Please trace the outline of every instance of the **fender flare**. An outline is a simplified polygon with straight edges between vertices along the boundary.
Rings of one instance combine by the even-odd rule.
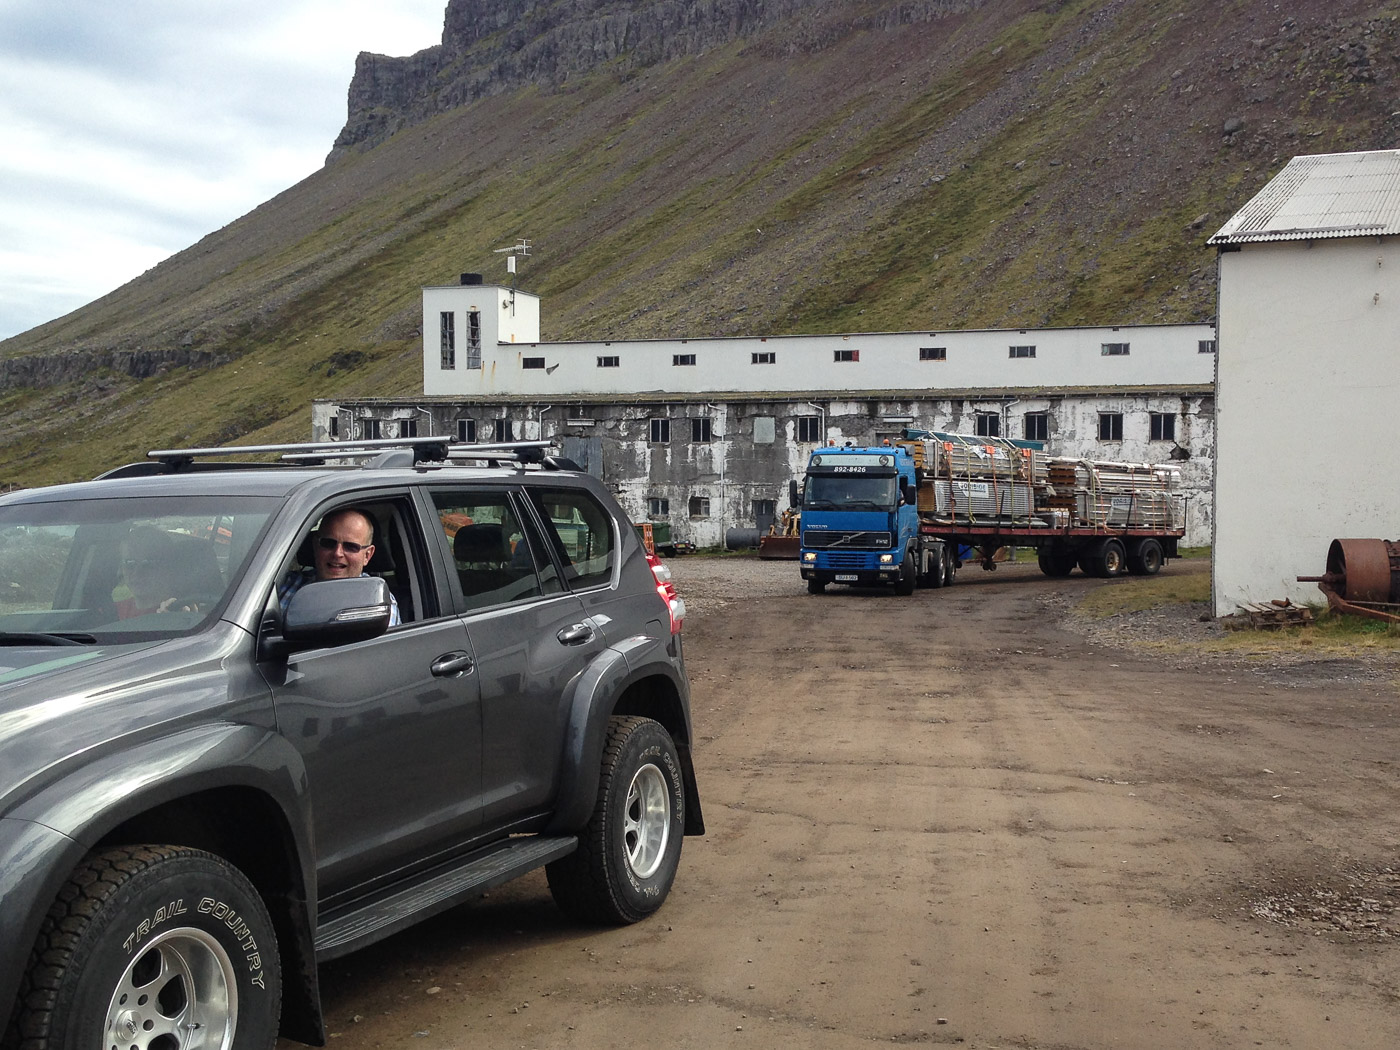
[[[620,697],[636,682],[660,675],[674,682],[675,670],[669,658],[655,655],[666,643],[645,635],[636,635],[619,641],[598,655],[581,675],[574,688],[564,739],[556,810],[545,832],[551,834],[574,833],[586,825],[595,807],[608,721]],[[687,739],[677,743],[689,751]]]

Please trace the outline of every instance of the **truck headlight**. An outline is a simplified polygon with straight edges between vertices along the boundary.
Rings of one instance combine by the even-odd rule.
[[[809,552],[811,551],[803,553],[803,558],[804,562],[815,562],[817,556],[815,552]]]
[[[881,564],[891,564],[894,560],[894,554],[886,553],[885,554],[881,554],[879,560]]]

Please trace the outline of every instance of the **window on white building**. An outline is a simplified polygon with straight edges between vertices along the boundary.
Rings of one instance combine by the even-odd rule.
[[[440,367],[444,370],[451,370],[456,368],[455,314],[450,311],[442,311],[440,315],[440,348],[441,352]]]
[[[493,440],[497,442],[508,442],[514,440],[513,423],[511,419],[507,418],[498,418],[493,421],[494,427],[494,435]]]
[[[689,500],[689,516],[692,518],[706,518],[710,516],[710,502],[709,498],[700,496],[692,496]]]
[[[614,355],[597,356],[597,367],[602,368],[614,368],[619,367],[619,357]]]
[[[710,442],[712,438],[712,422],[710,417],[693,417],[691,421],[691,442]]]
[[[1198,352],[1210,354],[1216,353],[1217,343],[1216,339],[1198,340]]]
[[[1036,358],[1036,345],[1013,345],[1009,347],[1009,356],[1012,359],[1025,358]]]
[[[856,349],[850,350],[838,350],[834,351],[834,362],[858,362],[860,350]]]
[[[1000,437],[1000,415],[993,413],[976,413],[975,432],[977,436],[990,437]]]
[[[466,351],[466,368],[482,369],[481,319],[479,310],[469,310],[468,315],[468,331]]]
[[[692,353],[688,354],[677,354],[673,355],[673,366],[692,366],[696,365],[696,355]]]
[[[457,441],[463,443],[474,443],[477,439],[477,424],[475,419],[458,417],[456,421],[456,429]]]
[[[1123,422],[1123,413],[1099,413],[1098,439],[1105,441],[1117,441],[1122,440]]]
[[[666,418],[654,417],[650,419],[649,442],[653,444],[666,444],[670,442],[670,420]]]
[[[919,350],[919,361],[944,361],[947,357],[947,351],[946,347],[921,347]]]
[[[764,352],[753,352],[751,356],[751,363],[756,365],[759,364],[776,364],[776,353],[772,351],[766,351]]]
[[[546,368],[545,357],[523,357],[521,363],[522,369],[535,369],[542,370]]]
[[[1048,412],[1026,412],[1024,419],[1024,436],[1025,440],[1042,441],[1048,441]]]
[[[669,499],[660,497],[648,497],[648,516],[651,518],[664,518],[669,516]]]
[[[1150,418],[1150,439],[1156,441],[1175,441],[1175,429],[1176,415],[1172,413],[1160,413],[1152,412]]]
[[[822,441],[821,428],[821,416],[803,416],[796,419],[797,427],[797,442],[816,443]]]
[[[1101,356],[1125,356],[1129,355],[1130,349],[1130,344],[1126,342],[1112,342],[1101,344]]]

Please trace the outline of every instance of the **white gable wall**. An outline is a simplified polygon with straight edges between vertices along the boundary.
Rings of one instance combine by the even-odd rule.
[[[1216,615],[1233,614],[1240,602],[1288,598],[1309,603],[1321,600],[1316,584],[1296,582],[1297,575],[1321,575],[1332,538],[1400,538],[1400,440],[1396,440],[1400,401],[1397,341],[1400,337],[1400,253],[1393,239],[1353,238],[1254,244],[1220,254],[1213,592]]]

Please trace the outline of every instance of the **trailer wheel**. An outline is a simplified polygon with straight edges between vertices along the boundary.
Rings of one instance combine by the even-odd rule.
[[[1078,565],[1089,575],[1102,578],[1109,578],[1122,574],[1126,568],[1126,553],[1122,542],[1116,538],[1106,538],[1080,556]]]
[[[941,588],[945,582],[947,555],[946,549],[940,548],[933,559],[933,563],[924,579],[925,586],[932,588]]]
[[[827,582],[810,577],[807,581],[807,590],[810,595],[819,595],[825,593],[826,583]]]
[[[1038,564],[1043,574],[1052,577],[1060,578],[1070,575],[1076,564],[1076,556],[1073,550],[1046,547],[1038,550]]]
[[[901,567],[900,574],[894,585],[895,593],[902,596],[912,595],[914,591],[916,570],[915,561],[912,553],[906,552]]]
[[[1128,571],[1138,575],[1156,575],[1163,566],[1164,556],[1160,543],[1154,539],[1148,538],[1137,542],[1129,550],[1127,557]]]
[[[956,572],[958,565],[956,554],[952,551],[945,548],[943,565],[944,567],[943,586],[952,586],[955,580]]]

